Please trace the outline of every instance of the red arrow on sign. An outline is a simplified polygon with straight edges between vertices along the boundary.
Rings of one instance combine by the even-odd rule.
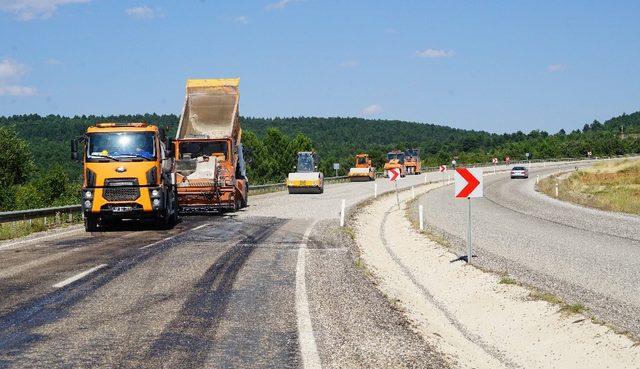
[[[390,174],[389,178],[391,182],[392,181],[396,181],[399,175],[399,170],[395,168],[391,168],[393,169],[389,169],[388,171]]]
[[[455,196],[458,198],[465,198],[469,196],[476,188],[481,182],[471,173],[465,168],[457,168],[456,171],[459,174],[467,181],[467,185]]]

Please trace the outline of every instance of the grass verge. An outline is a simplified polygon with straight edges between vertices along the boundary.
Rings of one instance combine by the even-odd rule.
[[[79,214],[73,214],[71,219],[69,220],[68,215],[62,215],[58,217],[51,217],[43,218],[36,219],[2,223],[0,225],[0,241],[23,237],[33,233],[45,231],[51,229],[63,227],[73,224],[76,224],[82,222],[82,216]]]
[[[640,214],[640,159],[624,159],[626,160],[600,162],[590,167],[578,170],[571,174],[555,175],[545,178],[536,186],[538,190],[550,196],[555,198],[555,187],[558,183],[558,199],[597,209],[635,214]]]

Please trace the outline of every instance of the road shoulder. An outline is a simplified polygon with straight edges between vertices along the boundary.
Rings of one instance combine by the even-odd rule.
[[[605,326],[593,323],[582,315],[560,312],[557,305],[531,299],[529,289],[514,284],[501,284],[502,277],[459,263],[449,263],[457,257],[447,249],[415,230],[405,215],[406,203],[412,193],[401,193],[402,209],[395,206],[395,197],[383,196],[377,201],[364,206],[354,215],[355,227],[355,239],[366,265],[372,273],[381,291],[392,299],[396,299],[423,339],[456,360],[457,367],[597,368],[602,367],[634,367],[640,360],[640,349],[627,337],[616,333]],[[435,185],[420,190],[420,192],[435,187]]]
[[[314,229],[307,246],[307,288],[314,331],[323,368],[449,368],[451,361],[447,359],[429,343],[422,340],[418,334],[410,327],[410,323],[398,309],[398,305],[380,292],[366,275],[356,252],[356,246],[347,228],[339,228],[336,221],[320,221]]]

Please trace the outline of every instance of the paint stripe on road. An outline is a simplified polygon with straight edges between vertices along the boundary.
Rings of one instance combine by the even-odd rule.
[[[321,364],[315,339],[310,315],[306,287],[306,263],[307,243],[311,232],[317,222],[317,219],[306,229],[298,249],[297,265],[296,270],[296,295],[295,304],[298,327],[298,338],[301,351],[301,356],[304,369],[321,368]]]
[[[60,282],[53,285],[53,288],[61,288],[66,286],[85,277],[86,276],[103,268],[107,267],[107,264],[101,264],[97,266],[83,272],[77,274]]]
[[[193,231],[201,229],[209,225],[209,223],[204,223],[206,224],[203,224],[193,228],[194,229],[190,229]]]
[[[170,236],[158,241],[152,243],[141,247],[139,249],[141,250],[146,249],[161,243],[166,241],[170,240],[176,236]]]
[[[178,235],[172,235],[174,236],[167,237],[163,239],[141,247],[139,249],[141,250],[149,248],[161,243],[168,241],[176,237]],[[201,229],[209,225],[210,225],[210,223],[206,223],[204,224],[203,224],[188,230],[189,231],[193,231]]]

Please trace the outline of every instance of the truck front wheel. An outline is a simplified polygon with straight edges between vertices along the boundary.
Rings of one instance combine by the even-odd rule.
[[[94,215],[90,214],[89,214],[85,216],[84,224],[86,233],[87,232],[93,232],[98,231],[98,217]]]

